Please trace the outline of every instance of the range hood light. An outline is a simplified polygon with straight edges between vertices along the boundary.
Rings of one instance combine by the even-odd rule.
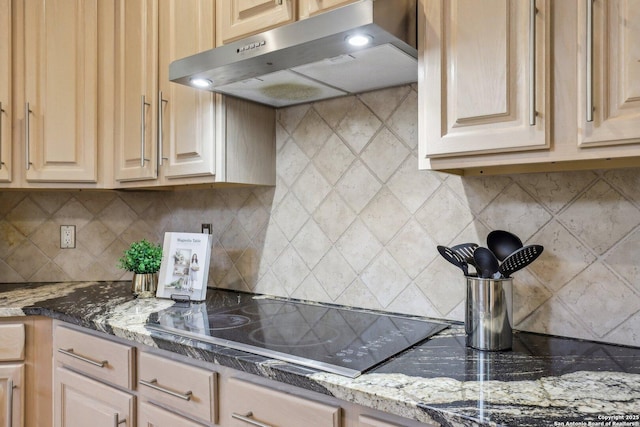
[[[211,87],[213,83],[211,80],[203,78],[191,78],[190,81],[191,85],[192,85],[199,88],[206,88]]]
[[[356,47],[360,47],[368,45],[372,41],[372,37],[368,35],[358,34],[349,35],[346,39],[349,44]]]

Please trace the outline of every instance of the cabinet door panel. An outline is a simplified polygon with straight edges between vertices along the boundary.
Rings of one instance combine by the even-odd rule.
[[[131,427],[136,425],[133,419],[135,400],[133,396],[83,376],[62,368],[57,368],[55,372],[55,427],[112,427],[116,426]]]
[[[31,111],[22,110],[28,117],[29,124],[25,137],[25,157],[26,179],[30,181],[93,182],[97,181],[97,145],[98,71],[97,0],[55,0],[51,1],[25,1],[25,99]]]
[[[170,62],[215,47],[214,0],[168,0],[161,3],[160,18],[159,87],[163,97],[161,107],[162,121],[161,145],[162,149],[161,169],[164,177],[173,178],[192,176],[210,176],[215,174],[215,98],[212,92],[192,88],[182,85],[170,83],[168,73]]]
[[[13,107],[11,96],[11,89],[12,79],[11,67],[12,25],[11,19],[12,13],[12,0],[0,0],[0,182],[11,182],[12,154],[12,117],[11,110]]]
[[[157,131],[155,126],[157,113],[157,95],[155,89],[157,85],[158,19],[157,0],[116,0],[116,80],[115,157],[115,177],[119,182],[157,178]]]
[[[550,81],[547,54],[549,23],[546,1],[537,1],[535,10],[530,8],[531,2],[508,0],[494,0],[479,2],[468,0],[445,1],[441,0],[428,0],[424,2],[426,20],[422,25],[424,57],[419,72],[420,112],[421,158],[477,153],[525,150],[549,147],[548,86]],[[530,119],[533,112],[536,120]]]
[[[231,0],[216,2],[217,28],[217,43],[222,44],[248,35],[257,33],[295,20],[296,14],[295,6],[297,2],[293,0],[284,0],[280,1],[268,0]]]
[[[300,12],[299,14],[301,19],[335,8],[349,4],[359,0],[299,0],[299,4]]]
[[[0,365],[0,421],[2,425],[13,426],[23,426],[24,381],[24,364],[19,364],[15,365]],[[11,416],[11,422],[8,421]]]
[[[640,0],[598,0],[593,2],[593,15],[592,34],[586,29],[590,24],[587,20],[587,2],[579,2],[579,24],[580,32],[578,41],[581,46],[578,50],[579,98],[578,103],[579,145],[583,147],[622,144],[640,143],[640,42]],[[593,121],[587,121],[588,100],[587,95],[588,87],[587,70],[590,66],[593,73],[593,80],[591,84],[593,91]],[[593,64],[588,64],[587,51],[590,36],[592,36],[593,48]]]

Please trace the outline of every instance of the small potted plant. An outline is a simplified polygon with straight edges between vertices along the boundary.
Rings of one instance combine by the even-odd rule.
[[[162,259],[162,247],[158,244],[156,245],[149,242],[145,239],[140,240],[142,241],[133,242],[128,249],[124,251],[123,255],[119,260],[118,267],[124,270],[133,272],[132,287],[132,293],[137,297],[146,298],[155,296],[158,280],[158,272],[160,268]]]

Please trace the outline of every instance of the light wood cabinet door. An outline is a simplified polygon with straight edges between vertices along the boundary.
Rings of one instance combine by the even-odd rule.
[[[29,182],[97,182],[98,88],[98,13],[97,0],[35,0],[24,2],[24,66],[25,104],[22,110],[24,177]]]
[[[5,426],[19,427],[24,425],[23,411],[24,391],[24,364],[7,365],[0,365],[0,422]]]
[[[13,105],[11,95],[12,75],[11,71],[12,57],[12,19],[12,0],[0,0],[0,182],[11,182],[12,178],[12,111]]]
[[[314,15],[320,13],[355,2],[360,0],[299,0],[299,17],[303,19]]]
[[[297,0],[229,0],[216,2],[217,30],[217,44],[221,45],[240,38],[276,27],[296,20],[296,10]]]
[[[640,0],[595,0],[578,2],[579,47],[578,52],[578,144],[582,147],[640,143],[640,42]]]
[[[203,427],[203,425],[153,405],[145,402],[140,402],[138,409],[138,427]]]
[[[135,398],[131,395],[63,368],[58,367],[55,372],[54,413],[54,426],[59,427],[84,427],[88,426],[97,427],[135,427],[134,413]]]
[[[168,178],[167,184],[171,184],[170,179],[193,176],[215,176],[215,129],[216,107],[214,93],[170,82],[168,73],[170,62],[215,47],[215,8],[213,0],[165,0],[160,3],[159,42],[159,70],[158,127],[161,132],[159,136],[161,152],[159,154],[160,172],[163,178]]]
[[[156,119],[157,115],[158,47],[158,0],[116,0],[115,61],[115,181],[131,181],[157,178],[157,134]]]
[[[505,152],[548,148],[550,127],[549,112],[550,91],[549,42],[550,19],[548,1],[490,0],[479,2],[472,0],[426,0],[421,3],[424,12],[418,14],[423,20],[419,22],[422,59],[419,69],[419,121],[420,143],[419,147],[421,168],[428,168],[429,157],[465,155],[475,153]]]

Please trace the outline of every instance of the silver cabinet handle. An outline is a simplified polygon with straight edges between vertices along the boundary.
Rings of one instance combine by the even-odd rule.
[[[141,141],[140,154],[141,156],[140,165],[143,169],[145,165],[145,161],[149,161],[145,157],[145,142],[146,136],[145,113],[145,107],[150,106],[146,101],[144,93],[141,97]]]
[[[158,101],[158,133],[158,166],[163,166],[163,161],[167,159],[163,153],[163,139],[164,141],[163,128],[164,124],[163,123],[163,105],[170,101],[163,99],[163,92],[159,90]]]
[[[58,348],[58,352],[79,360],[83,361],[97,367],[104,368],[108,364],[108,360],[98,361],[94,360],[78,354],[74,352],[73,348],[66,349]]]
[[[586,0],[587,4],[586,23],[586,80],[586,122],[592,122],[593,120],[593,57],[593,0]]]
[[[272,426],[255,420],[251,418],[253,414],[250,412],[246,413],[248,414],[242,415],[236,413],[232,413],[231,416],[233,418],[244,422],[251,425],[258,427],[274,427]]]
[[[29,102],[25,103],[25,119],[24,117],[25,123],[25,169],[29,171],[31,163],[30,160],[30,113],[32,113]]]
[[[190,401],[192,396],[192,391],[188,391],[184,393],[180,393],[166,388],[158,385],[157,379],[154,379],[147,381],[140,379],[139,383],[153,389],[170,395],[181,399],[186,401]]]
[[[0,102],[0,170],[1,170],[3,165],[5,164],[2,159],[2,113],[6,112],[5,111],[2,107],[2,102]]]
[[[6,412],[7,420],[7,426],[12,427],[13,423],[13,389],[17,387],[14,384],[12,379],[9,379],[7,383],[7,391],[6,389],[7,397],[7,408]]]
[[[114,416],[114,427],[116,427],[120,425],[121,424],[126,423],[126,418],[124,418],[120,420],[119,418],[119,414],[117,413],[115,413]]]
[[[530,0],[529,23],[529,53],[530,57],[529,78],[529,98],[530,102],[529,115],[529,126],[536,126],[536,13],[537,13],[535,0]]]

